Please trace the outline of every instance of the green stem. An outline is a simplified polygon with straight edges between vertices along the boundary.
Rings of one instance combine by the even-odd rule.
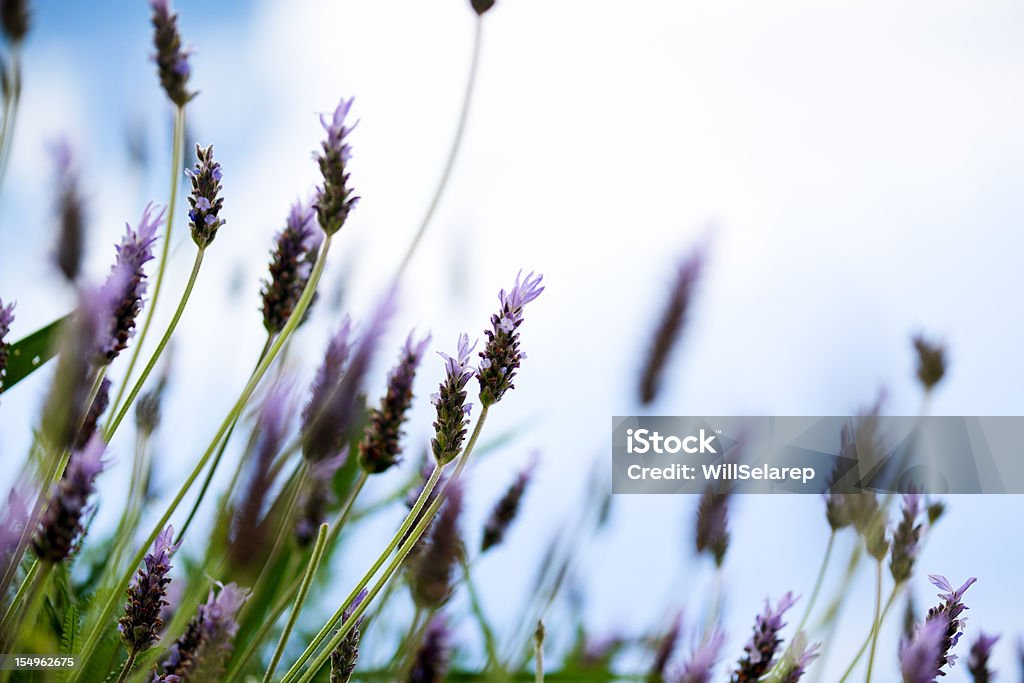
[[[24,594],[23,602],[17,604],[17,609],[9,630],[4,631],[5,649],[13,649],[16,653],[19,646],[19,641],[25,621],[35,614],[39,601],[43,594],[43,590],[54,567],[52,562],[39,562],[39,568],[33,575]]]
[[[137,652],[133,649],[129,654],[129,655],[123,667],[117,680],[117,683],[122,683],[126,681],[135,663]]]
[[[5,98],[4,109],[4,117],[0,131],[0,184],[1,186],[5,177],[13,144],[17,112],[20,99],[21,85],[21,73],[20,44],[15,44],[11,49],[10,55],[11,65],[11,73],[9,81],[9,96]]]
[[[292,314],[268,354],[244,388],[236,402],[223,421],[213,439],[181,487],[136,554],[131,563],[99,613],[93,627],[81,650],[84,654],[94,652],[106,625],[113,615],[134,573],[136,567],[142,562],[147,551],[157,536],[166,526],[169,519],[213,455],[215,449],[231,424],[244,407],[286,340],[296,328],[303,318],[312,298],[324,269],[332,239],[332,235],[326,235],[309,280]],[[87,667],[83,665],[76,670],[68,683],[78,683]]]
[[[264,619],[259,629],[246,648],[242,655],[234,661],[223,683],[232,683],[243,670],[285,610],[300,586],[299,582],[295,581],[287,588],[273,608],[269,617]],[[331,547],[349,519],[356,498],[361,491],[369,475],[362,471],[330,529],[326,543],[327,548]]]
[[[801,620],[794,633],[798,633],[804,629],[811,615],[822,588],[834,547],[836,535],[836,531],[832,529],[828,542],[811,595],[806,606]]]
[[[876,573],[876,592],[875,609],[872,629],[871,646],[868,663],[866,679],[866,683],[871,683],[874,662],[877,644],[878,633],[880,629],[882,593],[882,583],[883,567],[882,560],[878,559]]]
[[[355,608],[328,643],[299,679],[299,683],[307,683],[313,679],[329,658],[331,653],[354,626],[376,596],[401,565],[412,548],[422,535],[444,501],[447,489],[457,481],[469,460],[487,417],[489,406],[485,405],[482,409],[476,425],[463,453],[452,475],[446,482],[443,489],[435,498],[404,543],[401,544],[395,557],[385,570],[384,574],[374,585],[367,595]],[[280,683],[289,683],[296,675],[289,672]]]
[[[867,635],[858,651],[844,673],[839,683],[844,683],[852,673],[856,665],[867,650],[872,641],[875,636],[875,627]],[[904,584],[896,584],[890,594],[881,613],[878,625],[879,629],[884,622],[901,589]]]
[[[299,658],[286,673],[283,681],[297,674],[301,667],[329,634],[335,623],[341,619],[345,610],[350,606],[396,548],[407,533],[421,511],[440,477],[442,470],[441,466],[437,464],[432,472],[418,498],[387,546],[342,604],[313,639]]]
[[[279,640],[270,662],[263,678],[263,683],[270,683],[275,672],[310,589],[314,577],[321,561],[326,544],[328,525],[325,523],[320,526],[315,545],[291,613]]]
[[[543,647],[545,636],[545,629],[542,621],[538,621],[538,623],[534,638],[535,650],[535,683],[544,683],[544,670]]]
[[[14,636],[13,624],[19,610],[24,605],[26,597],[29,594],[30,588],[34,583],[38,574],[42,563],[37,559],[32,562],[14,597],[11,601],[0,624],[0,645],[6,643],[8,636]],[[14,645],[13,641],[10,645]]]
[[[476,21],[470,69],[463,98],[462,106],[455,134],[443,172],[430,203],[394,277],[395,283],[399,280],[408,266],[434,215],[450,179],[466,129],[478,70],[481,48],[483,19],[479,16]]]
[[[111,415],[115,415],[138,360],[143,344],[153,320],[163,282],[170,249],[178,189],[181,182],[185,126],[185,106],[177,106],[175,112],[172,147],[169,200],[167,211],[166,227],[161,248],[161,252],[152,292],[142,327],[133,344],[133,348],[127,368],[115,399],[111,405]],[[109,422],[104,432],[112,434]]]
[[[168,326],[140,376],[129,393],[127,398],[114,419],[104,434],[105,441],[109,443],[117,429],[128,412],[135,398],[141,390],[174,332],[189,300],[197,279],[206,249],[200,248],[196,253],[192,269],[181,298]]]
[[[178,543],[184,537],[194,518],[209,488],[235,428],[241,416],[240,414],[232,423],[219,448],[214,458],[211,466],[187,517],[178,534]],[[257,368],[269,350],[273,340],[273,336],[269,334],[257,361]],[[240,473],[242,466],[240,462],[238,470]],[[229,488],[228,495],[230,496],[230,490],[233,486]]]

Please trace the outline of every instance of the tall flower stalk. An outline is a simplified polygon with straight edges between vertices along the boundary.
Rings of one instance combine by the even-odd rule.
[[[112,405],[112,414],[118,414],[124,393],[130,381],[152,323],[162,289],[172,239],[178,192],[182,170],[185,141],[186,115],[186,106],[197,94],[187,89],[192,67],[189,62],[190,51],[182,46],[182,41],[177,25],[177,14],[171,11],[168,0],[151,0],[154,49],[153,57],[161,84],[167,97],[174,106],[169,195],[166,224],[151,300],[124,375],[124,379]],[[198,268],[194,266],[192,280]],[[113,431],[108,427],[108,438]],[[127,405],[131,404],[132,399],[128,398]]]

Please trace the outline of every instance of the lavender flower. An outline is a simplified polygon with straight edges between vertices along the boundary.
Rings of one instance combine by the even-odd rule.
[[[57,367],[43,411],[41,434],[49,446],[55,450],[69,449],[74,445],[78,427],[82,422],[89,407],[87,403],[94,380],[94,362],[100,355],[100,348],[111,348],[109,332],[113,309],[112,292],[118,288],[105,286],[97,289],[80,288],[78,306],[71,321],[62,329]],[[118,275],[113,273],[111,283],[116,283]]]
[[[681,611],[673,619],[667,631],[658,641],[654,660],[647,678],[652,683],[665,680],[665,674],[667,666],[673,655],[681,634],[683,621]]]
[[[481,544],[481,552],[485,552],[489,549],[501,543],[508,529],[517,515],[523,497],[532,477],[534,465],[532,464],[519,473],[515,480],[495,506],[484,527],[483,536]]]
[[[824,494],[826,503],[826,516],[833,533],[853,524],[855,501],[850,497],[861,495],[857,493],[847,492],[839,469],[837,465],[832,474],[828,492]],[[844,424],[840,434],[840,458],[856,460],[857,456],[856,446],[853,433],[849,426]]]
[[[126,223],[125,236],[117,247],[117,258],[103,287],[113,307],[108,329],[99,350],[98,364],[107,364],[126,348],[128,342],[134,334],[135,321],[142,308],[142,299],[147,287],[143,265],[153,258],[152,247],[156,239],[156,231],[163,222],[164,209],[153,215],[154,206],[151,202],[145,208],[136,230]]]
[[[95,433],[100,418],[108,406],[109,402],[109,391],[112,383],[109,378],[104,377],[101,382],[96,395],[90,405],[76,439],[74,450],[82,450]]]
[[[920,512],[920,496],[914,493],[904,494],[903,501],[902,518],[895,531],[893,538],[890,568],[895,583],[902,583],[908,580],[912,573],[919,549],[922,526],[916,522]]]
[[[61,271],[69,282],[76,281],[79,273],[83,249],[84,233],[84,213],[83,202],[78,185],[78,175],[73,163],[73,157],[70,146],[66,140],[61,140],[55,145],[53,153],[57,168],[57,187],[58,191],[57,206],[59,217],[59,228],[56,255],[56,262]]]
[[[12,44],[17,45],[23,40],[29,29],[29,13],[27,0],[0,0],[0,23],[7,38]]]
[[[153,680],[159,680],[160,675],[179,676],[183,679],[197,681],[218,680],[223,676],[225,663],[233,648],[232,641],[238,629],[237,614],[250,595],[248,590],[239,588],[233,583],[221,586],[217,593],[211,588],[207,601],[198,607],[195,615],[188,624],[184,633],[171,645],[167,656],[160,666],[161,672],[154,673]]]
[[[387,323],[395,309],[394,290],[390,290],[380,303],[373,315],[369,326],[356,347],[346,372],[334,386],[318,381],[329,377],[318,375],[316,387],[328,387],[320,403],[315,406],[312,399],[307,409],[307,417],[303,432],[304,456],[313,463],[337,453],[347,444],[354,426],[357,402],[363,380]]]
[[[449,666],[450,649],[449,642],[450,635],[442,616],[435,616],[428,625],[422,643],[417,651],[406,683],[443,683],[446,679]]]
[[[337,390],[343,376],[345,367],[352,349],[352,322],[346,315],[336,333],[330,338],[323,358],[310,389],[310,397],[304,408],[302,418],[303,450],[306,459],[314,462],[329,456],[336,446],[332,439],[319,434],[319,425],[329,400]],[[316,442],[308,438],[313,432],[315,426],[318,430]]]
[[[280,451],[288,431],[289,423],[291,386],[289,382],[280,380],[271,385],[256,412],[257,431],[252,441],[252,446],[246,460],[249,465],[248,481],[237,507],[233,524],[233,542],[229,549],[232,562],[238,567],[247,567],[258,557],[262,558],[268,546],[266,528],[261,521],[267,497],[274,479],[272,466],[274,459]]]
[[[223,198],[218,196],[221,190],[222,171],[219,163],[213,159],[213,145],[203,148],[197,144],[196,149],[197,161],[193,169],[186,169],[185,173],[190,178],[192,189],[188,200],[191,208],[188,214],[190,220],[192,237],[200,249],[205,249],[215,239],[218,229],[226,222],[218,217],[223,205]]]
[[[398,462],[401,451],[402,426],[413,399],[412,389],[416,371],[426,347],[430,340],[430,334],[415,343],[411,332],[402,350],[398,363],[389,374],[386,394],[382,399],[379,408],[371,410],[363,438],[359,445],[359,464],[366,473],[373,474],[384,472]]]
[[[714,559],[716,566],[721,567],[729,545],[728,516],[728,504],[729,494],[716,492],[709,487],[703,493],[698,507],[696,529],[696,546],[698,553],[708,552]]]
[[[794,637],[789,647],[784,654],[780,663],[778,680],[782,683],[798,683],[812,661],[817,658],[821,643],[816,643],[808,647],[806,634],[801,630]]]
[[[10,331],[10,327],[14,319],[13,311],[16,304],[12,303],[5,306],[2,299],[0,299],[0,394],[4,389],[4,379],[6,372],[10,345],[6,338]]]
[[[190,50],[182,48],[181,39],[177,25],[178,14],[170,11],[168,0],[152,0],[151,5],[153,11],[152,22],[154,29],[154,44],[156,51],[154,57],[161,83],[169,99],[179,107],[184,107],[197,93],[187,91],[187,85],[191,70],[188,61]]]
[[[308,489],[304,492],[295,526],[295,537],[300,548],[307,548],[316,537],[320,525],[324,522],[327,508],[334,500],[331,484],[334,475],[347,459],[349,449],[345,448],[335,456],[312,464],[308,481]]]
[[[676,344],[681,333],[694,288],[703,267],[705,256],[703,249],[697,249],[686,259],[679,264],[675,281],[670,292],[669,299],[654,335],[652,345],[640,377],[640,399],[644,405],[652,403],[659,392],[662,377],[672,351]]]
[[[473,10],[480,16],[481,16],[491,9],[495,4],[496,0],[470,0]]]
[[[674,683],[711,683],[713,679],[713,670],[719,658],[721,649],[725,640],[725,634],[716,629],[695,648],[690,656],[670,679]]]
[[[978,637],[971,648],[968,663],[968,668],[972,675],[974,683],[989,683],[995,679],[995,673],[989,669],[989,661],[994,644],[999,640],[999,636],[987,636],[983,633],[979,633]]]
[[[125,645],[132,654],[137,654],[150,648],[157,640],[164,623],[160,616],[163,607],[169,604],[166,599],[167,587],[171,580],[168,575],[171,568],[170,557],[179,546],[173,542],[174,534],[173,527],[169,526],[155,538],[151,552],[144,557],[145,567],[138,570],[135,578],[127,590],[128,600],[125,606],[125,614],[119,621],[118,630]]]
[[[95,435],[83,450],[74,452],[41,520],[33,542],[34,551],[41,561],[56,564],[65,560],[77,547],[77,542],[84,531],[83,522],[90,498],[95,490],[95,479],[104,468],[103,455],[107,445],[99,435]]]
[[[523,321],[523,307],[538,297],[545,289],[541,285],[542,277],[531,272],[521,281],[521,272],[517,275],[513,288],[508,292],[500,290],[501,311],[491,317],[492,330],[485,330],[487,341],[483,351],[479,353],[481,359],[477,375],[480,386],[480,401],[485,407],[500,401],[505,392],[514,388],[513,380],[524,356],[519,349],[518,328]]]
[[[322,234],[313,228],[314,209],[310,204],[296,201],[291,208],[285,227],[277,234],[269,270],[269,279],[264,282],[261,294],[263,302],[262,307],[264,326],[269,334],[275,334],[281,331],[294,310],[306,286],[322,240]]]
[[[967,589],[975,583],[977,579],[972,577],[959,587],[955,589],[945,577],[938,575],[929,575],[929,580],[942,591],[939,595],[943,600],[941,604],[930,609],[926,617],[926,623],[936,621],[941,622],[945,627],[936,668],[940,675],[946,675],[940,670],[947,664],[952,667],[958,657],[950,652],[956,645],[963,633],[966,618],[961,616],[962,612],[968,609],[962,602],[962,598]]]
[[[469,364],[469,357],[476,345],[476,341],[470,347],[468,335],[462,334],[459,338],[455,358],[439,352],[445,363],[446,376],[444,381],[440,384],[439,391],[430,397],[436,408],[435,436],[432,440],[432,451],[437,463],[444,466],[460,454],[468,423],[468,417],[472,404],[466,402],[467,394],[465,387],[476,371]]]
[[[349,683],[356,666],[359,655],[359,646],[361,637],[360,626],[364,618],[360,617],[331,654],[330,683]],[[364,588],[358,595],[352,604],[343,611],[342,623],[348,621],[356,608],[366,598],[367,592]]]
[[[161,403],[169,378],[169,374],[166,366],[156,386],[140,395],[136,403],[135,416],[137,428],[140,434],[147,437],[152,435],[159,425],[161,417]]]
[[[428,545],[420,554],[412,574],[412,590],[414,599],[419,606],[432,609],[439,607],[450,596],[452,574],[459,557],[461,541],[458,522],[463,503],[462,486],[456,481],[452,481],[447,489],[447,497],[439,514],[432,526]]]
[[[946,625],[942,619],[928,620],[924,625],[916,628],[912,638],[903,640],[900,645],[899,656],[903,683],[934,683],[937,677],[943,675],[938,664],[942,650],[942,644],[945,637]]]
[[[784,613],[796,603],[792,593],[786,593],[779,601],[776,607],[772,609],[770,602],[766,600],[764,612],[757,617],[752,638],[744,648],[745,654],[739,661],[738,666],[731,679],[731,683],[750,683],[759,680],[769,669],[781,643],[779,633],[785,624],[782,620]]]
[[[321,123],[328,135],[322,144],[322,151],[313,157],[317,160],[323,179],[323,184],[316,189],[315,207],[319,223],[326,234],[333,235],[344,225],[350,212],[358,202],[359,198],[352,195],[352,191],[348,184],[349,178],[347,164],[351,156],[350,147],[345,139],[355,126],[345,126],[345,120],[353,102],[351,98],[341,100],[330,118],[321,115]]]
[[[926,340],[922,335],[918,335],[913,338],[913,343],[917,356],[917,376],[925,390],[929,392],[942,380],[947,366],[946,351],[943,345]]]
[[[25,496],[16,488],[12,488],[9,492],[0,520],[0,577],[8,572],[11,556],[18,548],[21,542],[23,532],[27,523],[29,513],[28,502]]]

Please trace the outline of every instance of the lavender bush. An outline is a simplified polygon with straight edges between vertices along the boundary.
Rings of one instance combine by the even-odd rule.
[[[607,522],[612,504],[601,485],[581,507],[580,523],[536,556],[504,557],[519,572],[540,571],[519,628],[488,617],[473,570],[501,552],[522,510],[544,504],[530,497],[538,466],[532,461],[509,482],[482,522],[469,513],[475,468],[507,404],[530,392],[530,311],[543,305],[544,276],[527,270],[508,274],[490,319],[466,319],[464,327],[480,331],[437,346],[429,332],[409,331],[387,373],[379,370],[395,311],[417,306],[403,278],[446,184],[443,180],[394,277],[381,280],[373,312],[364,319],[314,302],[320,297],[332,247],[346,240],[350,216],[360,208],[358,172],[349,165],[358,139],[355,98],[343,98],[321,121],[324,139],[312,156],[321,179],[315,188],[294,187],[298,200],[290,207],[265,207],[284,223],[271,245],[266,278],[257,284],[265,340],[248,379],[227,409],[192,396],[221,421],[202,453],[168,452],[187,469],[176,481],[163,477],[152,449],[156,432],[191,428],[163,422],[166,387],[177,379],[168,352],[178,324],[210,301],[192,298],[207,252],[221,247],[235,207],[261,198],[230,195],[231,170],[214,158],[214,146],[194,145],[194,163],[185,163],[188,106],[201,94],[192,89],[193,59],[168,0],[151,1],[152,53],[158,80],[173,116],[168,196],[149,202],[108,255],[112,266],[97,286],[82,260],[87,224],[81,179],[68,146],[59,147],[53,196],[59,221],[52,261],[78,302],[66,317],[38,331],[20,325],[17,292],[0,292],[0,411],[12,401],[41,404],[30,449],[0,510],[0,652],[76,656],[75,668],[62,672],[0,671],[0,680],[193,682],[398,680],[410,683],[517,680],[784,683],[815,680],[816,666],[829,653],[850,659],[840,681],[927,683],[961,674],[979,683],[996,680],[991,658],[1000,636],[981,632],[965,639],[971,577],[958,585],[937,574],[927,577],[940,591],[938,604],[921,613],[909,599],[910,589],[923,590],[919,551],[938,527],[944,503],[910,491],[900,498],[834,491],[818,502],[825,551],[816,583],[748,607],[753,626],[731,635],[722,619],[727,567],[756,564],[735,543],[729,491],[708,490],[695,502],[694,550],[711,558],[717,584],[704,601],[697,591],[680,599],[705,620],[650,614],[646,632],[605,634],[558,616],[578,613],[587,596],[576,574],[584,542]],[[650,334],[636,340],[646,355],[635,380],[640,404],[653,405],[665,386],[709,257],[703,245],[681,261],[666,291],[667,304]],[[856,601],[871,625],[866,633],[839,632],[841,611],[863,562],[875,583],[874,601]],[[942,383],[948,363],[945,346],[917,335],[912,341],[924,397]],[[182,285],[167,266],[176,214],[187,216],[193,267]],[[0,1],[0,24],[13,50],[33,27],[27,2]],[[387,509],[402,516],[370,553],[351,551],[350,534],[373,526],[374,514]],[[298,351],[297,329],[316,315],[334,329],[318,362]],[[842,533],[854,541],[845,576],[831,604],[822,601],[825,578],[837,569],[832,543]],[[897,605],[910,617],[895,660],[882,662],[878,645]],[[18,92],[6,65],[0,183],[13,133]],[[134,409],[134,452],[111,459],[108,448]],[[40,366],[53,366],[42,402],[16,385]],[[392,491],[382,491],[376,483],[416,458],[424,464]],[[110,468],[131,466],[128,491],[104,489]],[[114,530],[93,529],[97,504],[120,511]],[[491,20],[492,1],[472,1],[465,9],[478,23]],[[297,369],[317,365],[303,403],[299,398]],[[870,436],[877,405],[860,416],[858,439]],[[855,446],[851,431],[835,435],[845,453]],[[463,117],[443,178],[447,179],[465,122]],[[179,285],[173,310],[159,294]],[[565,378],[577,391],[593,378]],[[441,379],[430,395],[423,374]],[[587,343],[597,325],[572,343]]]

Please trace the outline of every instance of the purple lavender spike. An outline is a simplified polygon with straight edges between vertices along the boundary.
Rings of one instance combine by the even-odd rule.
[[[538,297],[545,289],[541,286],[542,276],[531,272],[523,279],[520,271],[514,285],[510,291],[500,290],[501,311],[491,317],[492,328],[485,331],[487,341],[483,350],[479,354],[481,358],[477,375],[480,386],[480,400],[485,407],[500,401],[505,392],[514,388],[513,380],[524,356],[520,351],[518,329],[523,321],[523,307]]]
[[[125,235],[117,248],[117,257],[103,288],[112,305],[113,309],[107,332],[99,350],[98,363],[107,364],[123,351],[134,334],[135,321],[143,306],[143,297],[147,288],[146,276],[143,269],[144,264],[153,258],[152,248],[157,238],[156,231],[163,224],[164,208],[154,214],[156,207],[151,203],[146,205],[136,230],[126,223]]]
[[[903,683],[934,683],[937,677],[941,675],[939,661],[945,636],[946,625],[940,618],[925,622],[923,626],[916,627],[913,635],[909,640],[905,640],[900,644],[899,655]]]
[[[781,643],[780,632],[784,625],[783,618],[786,611],[792,607],[796,600],[791,592],[784,594],[773,610],[770,602],[766,600],[764,612],[757,617],[753,636],[744,648],[745,654],[741,659],[731,679],[731,683],[751,683],[760,679],[769,669]]]
[[[95,490],[95,479],[104,468],[103,455],[107,445],[99,435],[94,435],[84,449],[74,452],[41,520],[33,542],[34,551],[40,560],[53,564],[63,562],[77,547],[77,543],[84,530],[84,521],[89,501]]]
[[[389,374],[386,394],[381,400],[379,408],[371,409],[363,439],[359,446],[359,463],[363,470],[370,474],[382,473],[398,463],[401,453],[402,427],[412,403],[415,374],[424,352],[431,338],[429,334],[417,342],[410,332],[401,352],[398,363]]]
[[[125,606],[125,614],[119,621],[118,630],[125,645],[131,653],[141,653],[156,643],[164,623],[161,617],[161,612],[169,603],[166,599],[167,587],[171,580],[168,575],[171,568],[170,557],[179,546],[173,542],[174,534],[173,527],[168,526],[154,541],[151,551],[144,557],[144,567],[139,569],[133,581],[127,590],[128,600]]]
[[[264,282],[261,294],[264,326],[268,333],[275,334],[281,331],[294,310],[305,288],[323,238],[323,233],[314,227],[315,210],[310,202],[296,201],[291,208],[285,227],[277,234],[269,270],[269,279]]]
[[[351,156],[351,148],[345,140],[354,127],[344,124],[354,99],[342,99],[331,117],[321,116],[321,122],[327,135],[323,142],[320,154],[313,157],[317,160],[323,179],[323,184],[317,187],[316,192],[315,206],[319,223],[324,232],[329,235],[336,233],[345,223],[349,214],[358,202],[359,198],[353,195],[349,183],[349,175],[347,164]]]
[[[356,402],[371,361],[388,322],[395,311],[395,293],[392,288],[385,296],[370,319],[370,323],[355,349],[346,371],[334,389],[327,394],[320,410],[310,411],[310,418],[305,425],[303,438],[304,456],[313,463],[337,453],[347,444],[356,408]]]
[[[185,106],[197,93],[187,91],[187,83],[191,71],[188,62],[190,51],[182,47],[181,40],[177,25],[178,15],[171,11],[168,0],[152,0],[151,7],[153,11],[152,22],[154,29],[154,44],[156,51],[154,59],[158,67],[158,74],[164,90],[170,100],[179,107]]]
[[[233,648],[233,640],[238,628],[237,617],[239,611],[250,595],[249,591],[231,583],[221,586],[216,592],[211,588],[207,601],[198,607],[195,615],[190,621],[185,631],[171,646],[160,667],[162,671],[153,675],[158,680],[158,675],[179,676],[186,680],[218,680],[223,676],[225,663]]]
[[[725,641],[725,634],[716,629],[694,649],[690,657],[685,661],[672,679],[676,683],[710,683],[713,679],[713,670],[719,658],[722,647]]]
[[[432,441],[432,451],[437,463],[443,466],[459,455],[467,431],[468,417],[472,404],[466,402],[467,394],[465,387],[476,371],[469,365],[470,355],[476,346],[476,341],[470,346],[467,334],[461,334],[458,340],[457,351],[455,357],[438,352],[444,361],[446,374],[445,380],[440,384],[439,391],[430,397],[436,408],[435,435]]]

